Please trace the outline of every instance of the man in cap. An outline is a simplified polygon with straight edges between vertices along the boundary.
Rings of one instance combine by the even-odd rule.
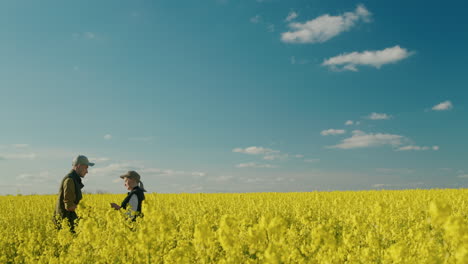
[[[54,216],[56,225],[60,230],[62,220],[67,219],[69,223],[71,232],[74,232],[75,221],[78,217],[75,211],[79,202],[82,198],[82,194],[81,190],[84,186],[82,183],[82,179],[88,172],[88,166],[94,166],[94,163],[89,162],[88,158],[83,155],[78,155],[72,162],[72,169],[63,179],[59,188],[59,193]]]

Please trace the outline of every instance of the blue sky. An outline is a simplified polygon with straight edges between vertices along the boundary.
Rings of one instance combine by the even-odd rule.
[[[96,164],[85,178],[85,191],[126,192],[118,176],[131,169],[138,170],[148,191],[161,193],[200,192],[271,192],[427,188],[464,188],[468,187],[467,145],[468,123],[466,62],[468,58],[468,26],[464,15],[467,5],[462,1],[309,1],[250,0],[164,1],[32,1],[20,0],[0,2],[0,116],[2,123],[0,142],[0,194],[56,193],[60,180],[70,170],[72,159],[79,154],[87,155]]]

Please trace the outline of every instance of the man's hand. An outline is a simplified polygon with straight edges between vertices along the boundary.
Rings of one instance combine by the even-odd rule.
[[[114,203],[109,204],[112,205],[110,206],[116,210],[119,210],[121,207],[118,205]]]
[[[77,206],[75,205],[73,206],[72,206],[66,209],[67,211],[74,212],[76,210]]]

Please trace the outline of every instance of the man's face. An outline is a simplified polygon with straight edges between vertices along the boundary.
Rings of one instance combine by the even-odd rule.
[[[84,165],[80,164],[81,165],[77,165],[76,169],[76,173],[81,177],[85,177],[85,176],[88,172],[88,165]]]

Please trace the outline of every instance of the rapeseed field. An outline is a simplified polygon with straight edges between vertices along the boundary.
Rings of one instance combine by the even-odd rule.
[[[197,194],[147,194],[143,206],[144,217],[135,222],[129,221],[125,212],[112,210],[108,203],[121,201],[125,195],[101,194],[85,194],[77,210],[80,219],[74,235],[65,229],[57,231],[51,219],[56,200],[56,195],[0,196],[0,263],[413,263],[468,263],[468,189],[444,189],[439,190],[365,191],[347,191],[295,193]]]

